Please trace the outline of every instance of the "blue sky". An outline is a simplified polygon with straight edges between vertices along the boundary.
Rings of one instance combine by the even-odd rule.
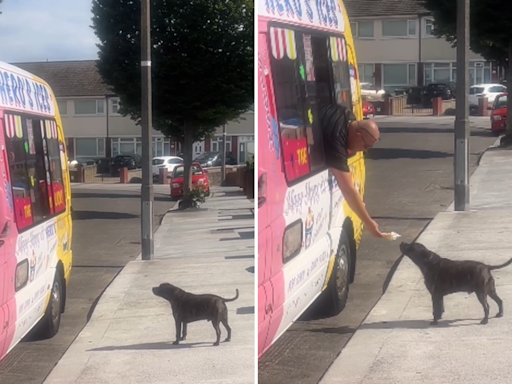
[[[0,61],[13,62],[97,59],[96,37],[91,27],[91,0],[3,0],[0,9],[2,13],[0,17]]]

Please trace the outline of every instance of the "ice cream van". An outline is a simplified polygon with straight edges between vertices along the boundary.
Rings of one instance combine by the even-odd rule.
[[[283,1],[263,0],[258,2],[258,161],[258,356],[262,355],[293,323],[316,300],[325,300],[325,306],[334,315],[342,311],[347,303],[350,283],[354,280],[356,265],[356,252],[362,235],[363,223],[348,207],[334,177],[325,164],[321,131],[317,121],[317,105],[321,102],[341,104],[352,109],[358,120],[363,118],[355,49],[349,21],[343,3],[337,0],[305,0]],[[365,184],[365,169],[363,153],[353,153],[348,161],[356,188],[363,197]]]
[[[32,74],[6,63],[0,62],[0,185],[0,361],[30,332],[37,332],[41,338],[52,337],[58,332],[66,300],[66,288],[70,277],[72,262],[72,223],[70,211],[71,193],[64,135],[55,96],[47,83]]]

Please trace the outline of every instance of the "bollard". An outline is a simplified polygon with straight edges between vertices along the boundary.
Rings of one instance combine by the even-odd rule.
[[[120,181],[121,184],[125,184],[129,182],[128,177],[128,168],[124,167],[119,169]]]
[[[168,171],[166,167],[162,167],[164,168],[159,168],[159,184],[169,184],[170,179],[168,179]]]
[[[479,98],[478,99],[478,116],[489,116],[488,105],[488,99],[485,97],[481,97]]]
[[[441,97],[437,97],[432,100],[433,117],[434,116],[441,116],[442,114],[442,99]]]

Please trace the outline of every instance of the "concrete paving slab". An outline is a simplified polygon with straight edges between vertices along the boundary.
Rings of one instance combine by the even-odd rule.
[[[445,297],[445,313],[438,327],[429,326],[432,316],[431,298],[425,287],[419,269],[405,256],[397,269],[387,290],[320,382],[322,384],[341,383],[345,384],[474,383],[510,383],[512,379],[512,368],[509,363],[512,358],[512,317],[507,309],[512,303],[512,267],[493,271],[499,296],[504,300],[505,314],[504,318],[490,318],[488,325],[478,324],[483,317],[483,310],[475,295],[460,293]],[[512,229],[512,209],[509,204],[512,181],[509,176],[512,172],[512,151],[492,150],[483,155],[481,164],[472,177],[472,212],[443,212],[436,217],[418,240],[440,255],[454,259],[472,259],[495,265],[503,263],[511,257],[512,239],[509,235]],[[497,305],[489,298],[492,317],[497,311]]]
[[[114,384],[118,383],[179,384],[249,384],[255,382],[254,257],[254,239],[244,239],[231,243],[231,253],[244,254],[244,257],[228,257],[218,235],[206,236],[206,231],[225,226],[217,220],[225,206],[252,214],[250,208],[252,203],[242,199],[237,191],[223,188],[218,190],[219,200],[214,196],[204,204],[205,211],[187,212],[177,221],[164,221],[158,231],[159,243],[155,248],[155,261],[133,261],[128,264],[102,295],[89,322],[73,343],[47,378],[44,384]],[[214,347],[215,332],[210,322],[202,321],[189,324],[187,340],[176,346],[172,344],[175,338],[175,327],[170,306],[166,301],[153,295],[150,288],[164,282],[169,282],[193,293],[212,293],[228,298],[233,297],[237,288],[241,295],[236,301],[227,303],[232,334],[231,342],[222,342],[220,346]],[[243,219],[248,232],[254,227],[254,219]],[[199,249],[206,251],[209,247],[212,252],[201,258]],[[221,327],[221,340],[225,340],[226,330]],[[174,243],[182,244],[180,249]]]

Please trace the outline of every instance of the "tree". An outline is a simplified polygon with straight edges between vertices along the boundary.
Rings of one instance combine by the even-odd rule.
[[[493,60],[506,68],[507,80],[507,85],[512,84],[512,35],[509,31],[512,27],[512,10],[509,1],[503,0],[470,0],[470,46],[472,51],[481,55],[487,60]],[[457,6],[457,1],[435,0],[423,0],[425,8],[432,13],[434,20],[434,34],[440,38],[444,38],[455,47],[457,42],[456,34],[457,26],[456,18]],[[512,143],[512,113],[507,113],[507,128],[505,140],[502,140],[502,144]],[[507,110],[512,111],[512,98],[508,98]]]
[[[238,117],[250,108],[254,101],[254,2],[250,0],[175,0],[171,1],[151,0],[151,31],[152,53],[153,115],[154,127],[168,137],[172,137],[183,143],[185,170],[184,190],[185,200],[190,196],[192,151],[194,141],[202,140],[214,133],[216,128]],[[140,1],[124,0],[92,0],[93,28],[100,41],[98,69],[105,83],[111,86],[120,99],[120,113],[140,123],[141,112],[140,37]]]

